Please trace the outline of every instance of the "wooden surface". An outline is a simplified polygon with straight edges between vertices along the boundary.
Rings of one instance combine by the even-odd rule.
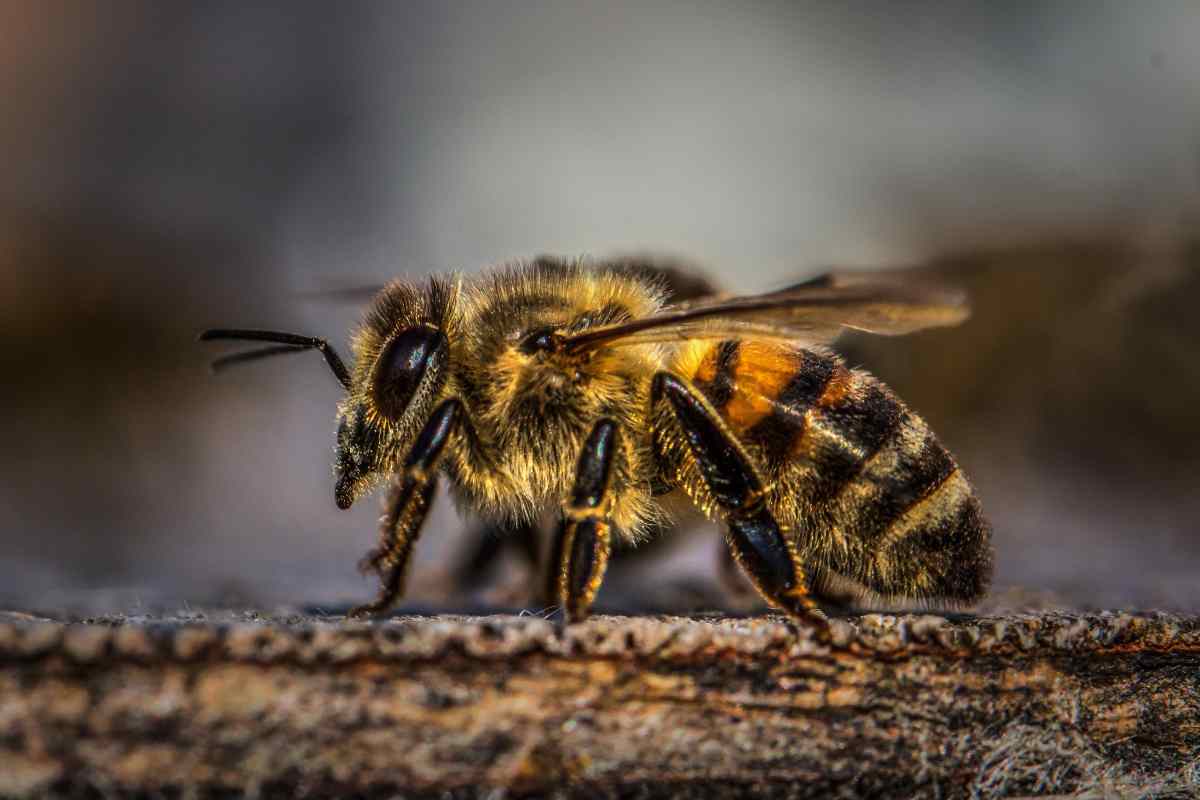
[[[832,648],[812,642],[805,630],[775,617],[600,617],[565,631],[538,616],[400,617],[381,623],[348,623],[337,617],[218,612],[180,617],[113,617],[66,623],[18,613],[0,613],[0,796],[397,796],[570,796],[1007,797],[1074,793],[1078,796],[1192,796],[1200,777],[1200,619],[1173,615],[1033,613],[977,618],[872,615],[836,620]]]

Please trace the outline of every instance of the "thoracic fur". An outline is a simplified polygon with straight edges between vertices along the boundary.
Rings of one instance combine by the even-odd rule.
[[[380,430],[380,462],[373,476],[381,479],[395,470],[422,419],[440,398],[461,397],[479,441],[449,452],[444,464],[459,502],[485,518],[514,522],[535,520],[547,510],[560,507],[569,492],[579,454],[593,424],[603,416],[616,420],[624,433],[614,483],[628,488],[619,495],[611,516],[624,536],[637,537],[661,517],[651,496],[654,463],[646,438],[630,434],[645,429],[650,378],[665,365],[663,350],[657,346],[602,350],[585,359],[560,354],[520,352],[518,342],[527,331],[548,325],[567,333],[652,314],[662,306],[665,289],[648,276],[619,269],[602,269],[544,259],[535,263],[512,265],[480,280],[433,280],[424,293],[405,283],[392,283],[381,294],[354,339],[354,389],[342,407],[342,416],[362,405],[372,410],[367,415]],[[446,379],[431,397],[415,400],[402,421],[393,424],[373,410],[370,368],[390,338],[402,329],[427,322],[444,330],[451,345]]]

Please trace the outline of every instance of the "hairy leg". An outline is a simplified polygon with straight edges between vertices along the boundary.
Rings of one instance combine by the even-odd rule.
[[[437,464],[453,434],[464,421],[465,412],[460,401],[452,398],[443,402],[434,412],[419,434],[389,495],[388,508],[382,525],[380,546],[369,554],[360,565],[360,569],[377,571],[381,582],[379,594],[373,602],[354,608],[347,616],[358,617],[374,615],[388,610],[402,595],[405,570],[437,486]]]
[[[810,567],[806,571],[810,593],[825,611],[840,615],[852,613],[857,607],[864,591],[853,586],[850,581],[825,571],[816,570]],[[743,610],[758,604],[758,597],[737,562],[731,550],[723,544],[715,555],[718,565],[719,581],[735,608]]]
[[[793,616],[816,625],[823,632],[827,627],[827,620],[810,594],[806,574],[793,542],[781,529],[767,504],[764,485],[749,455],[701,396],[682,379],[669,373],[656,374],[652,387],[652,405],[666,404],[713,502],[719,508],[727,526],[726,540],[732,555],[767,601]]]
[[[617,424],[607,418],[595,423],[578,462],[574,486],[554,543],[551,565],[554,577],[551,582],[552,595],[562,606],[569,622],[576,622],[585,618],[598,591],[608,562],[612,524],[609,515],[612,503],[611,492],[612,467],[619,443]]]

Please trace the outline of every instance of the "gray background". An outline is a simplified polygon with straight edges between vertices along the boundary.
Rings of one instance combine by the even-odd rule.
[[[766,290],[830,266],[924,265],[973,289],[978,313],[966,328],[898,341],[847,341],[850,358],[877,371],[930,420],[975,480],[996,529],[998,583],[1056,591],[1082,603],[1197,607],[1200,531],[1196,523],[1200,393],[1195,302],[1200,296],[1200,14],[1193,3],[977,3],[933,10],[915,4],[471,3],[13,3],[0,5],[0,153],[0,349],[4,378],[0,480],[0,600],[16,605],[355,601],[372,590],[353,565],[374,540],[374,501],[340,514],[332,504],[332,417],[339,390],[315,357],[282,359],[212,379],[194,333],[210,324],[276,327],[323,334],[344,345],[356,308],[312,301],[312,292],[550,253],[602,255],[648,251],[688,258],[736,290]],[[667,576],[712,581],[712,535],[655,554],[617,578],[615,593]],[[462,522],[443,502],[419,548],[418,575],[434,575],[454,551]]]

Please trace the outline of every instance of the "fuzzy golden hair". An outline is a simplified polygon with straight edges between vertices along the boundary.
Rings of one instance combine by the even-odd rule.
[[[355,357],[351,390],[338,413],[344,418],[366,408],[363,415],[378,433],[378,456],[369,480],[363,481],[356,494],[367,491],[381,478],[396,472],[424,418],[439,401],[452,395],[462,398],[473,427],[469,440],[448,455],[444,466],[452,478],[454,493],[461,506],[487,519],[511,522],[532,521],[564,500],[574,477],[575,463],[594,420],[607,415],[630,433],[645,430],[649,381],[665,362],[661,346],[600,350],[586,358],[524,353],[519,348],[521,334],[543,326],[569,333],[651,315],[663,305],[664,289],[650,276],[617,267],[593,267],[582,261],[540,260],[512,264],[477,279],[433,279],[424,288],[397,281],[384,288],[351,341]],[[391,419],[380,410],[375,393],[377,364],[390,339],[403,330],[427,324],[444,331],[450,344],[445,378],[413,401],[400,419]],[[632,489],[621,493],[611,513],[622,534],[635,539],[658,517],[649,492],[655,469],[647,443],[638,436],[622,437],[616,479]]]

